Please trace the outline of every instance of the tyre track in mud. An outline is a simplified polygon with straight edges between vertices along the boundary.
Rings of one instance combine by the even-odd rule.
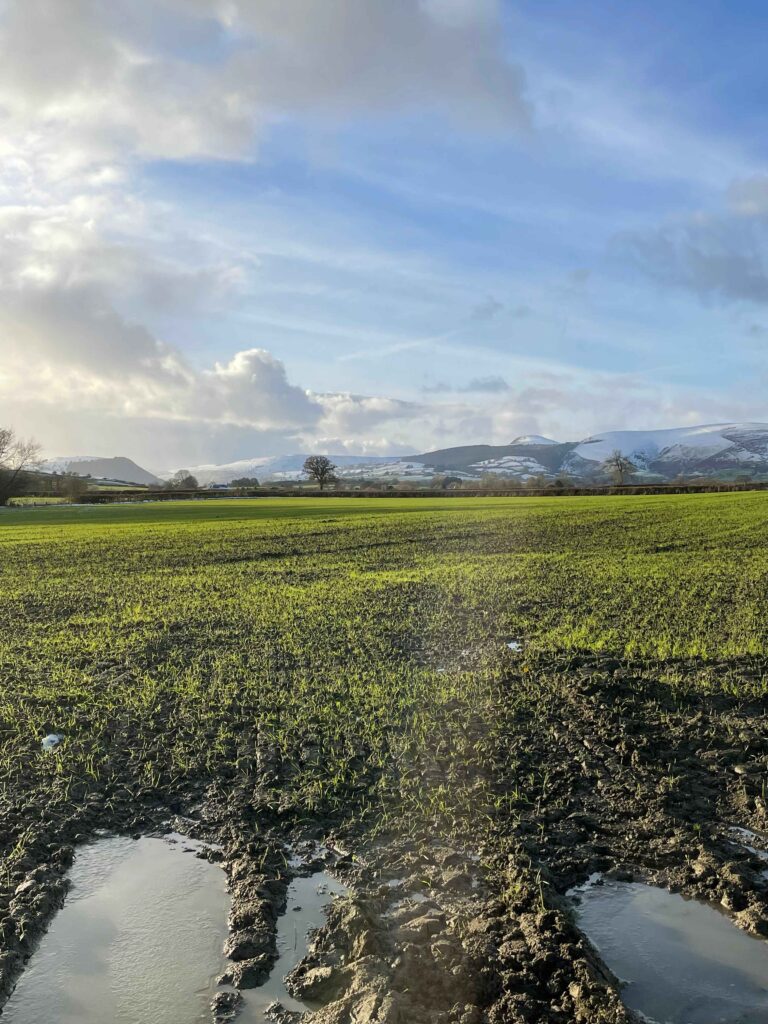
[[[451,728],[455,726],[455,709],[447,709],[445,738],[438,735],[419,766],[426,787],[475,776],[503,796],[518,790],[521,775],[527,787],[514,814],[496,817],[493,833],[474,851],[470,833],[462,845],[454,823],[405,836],[395,832],[371,844],[362,832],[339,837],[352,853],[344,877],[353,894],[335,905],[307,955],[289,978],[289,991],[319,1007],[310,1018],[316,1024],[521,1024],[525,1022],[626,1024],[639,1019],[620,1002],[617,983],[575,924],[567,890],[594,872],[666,886],[692,897],[721,904],[740,927],[760,935],[768,934],[768,894],[761,861],[729,836],[730,825],[766,826],[762,779],[768,764],[768,743],[764,742],[765,701],[700,693],[702,666],[691,662],[676,686],[658,680],[658,667],[594,658],[527,660],[525,673],[508,672],[496,705],[484,713],[497,717],[494,749],[481,763],[455,766]],[[489,719],[479,712],[460,724],[463,735],[489,733]],[[295,1014],[275,1012],[275,1020],[295,1024]],[[528,704],[519,700],[520,688],[529,690]]]
[[[496,822],[496,845],[507,849],[508,869],[495,858],[499,888],[506,873],[508,914],[523,923],[515,954],[501,968],[503,993],[489,1012],[490,1019],[520,1021],[624,1021],[636,1018],[612,999],[610,977],[582,941],[571,917],[567,891],[597,871],[622,880],[641,880],[723,906],[738,926],[760,936],[768,936],[768,884],[762,874],[766,864],[733,839],[730,826],[767,827],[764,785],[768,763],[765,700],[701,693],[703,667],[693,662],[684,667],[676,686],[658,680],[659,667],[592,658],[530,661],[525,675],[512,672],[504,684],[511,692],[535,675],[536,701],[506,729],[494,770],[496,791],[508,791],[514,780],[505,776],[504,765],[515,764],[517,776],[527,773],[533,789],[512,822]],[[541,964],[543,943],[550,968],[538,971],[537,982],[516,995],[524,962]]]

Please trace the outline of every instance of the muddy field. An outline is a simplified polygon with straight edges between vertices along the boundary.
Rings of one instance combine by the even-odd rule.
[[[206,855],[224,867],[232,900],[225,951],[229,964],[208,1019],[236,1019],[239,996],[269,979],[277,954],[276,936],[291,880],[322,868],[347,887],[285,986],[310,1008],[315,1022],[618,1022],[638,1019],[622,1005],[617,981],[578,928],[578,906],[569,891],[592,877],[650,882],[721,908],[744,932],[768,937],[768,883],[758,837],[768,826],[765,785],[768,755],[765,715],[766,496],[747,494],[669,498],[506,500],[402,510],[383,503],[223,502],[174,506],[15,513],[0,524],[2,714],[0,911],[2,994],[6,999],[67,892],[69,867],[79,846],[104,831],[130,837],[175,831],[216,844]],[[274,1020],[299,1019],[275,1006]],[[61,737],[46,751],[46,735]]]

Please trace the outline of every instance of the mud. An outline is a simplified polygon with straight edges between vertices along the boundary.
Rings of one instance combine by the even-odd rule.
[[[279,791],[285,767],[267,741],[249,738],[243,722],[241,745],[229,755],[232,769],[212,778],[193,777],[138,784],[128,736],[115,739],[114,774],[110,781],[87,781],[58,801],[29,786],[3,808],[8,876],[0,880],[0,997],[7,997],[66,892],[74,848],[105,827],[126,836],[170,828],[220,845],[207,855],[225,870],[232,901],[225,952],[229,960],[211,1019],[236,1020],[238,993],[269,980],[278,957],[277,931],[293,878],[324,869],[349,887],[350,895],[339,898],[285,984],[291,997],[312,1008],[312,1023],[516,1024],[520,1022],[625,1024],[638,1018],[621,1002],[619,983],[580,929],[567,892],[598,871],[618,882],[649,882],[720,907],[738,927],[757,936],[768,937],[768,884],[760,843],[731,829],[748,828],[758,837],[768,828],[765,788],[768,765],[767,701],[723,694],[723,678],[734,692],[755,690],[763,668],[755,663],[648,665],[594,657],[551,659],[511,651],[498,683],[497,705],[486,714],[461,707],[410,770],[426,785],[460,784],[496,798],[481,830],[459,816],[398,823],[372,840],[364,828],[283,804]],[[477,740],[483,756],[456,769],[455,718],[467,743]],[[297,1010],[270,1010],[273,1020],[294,1021]]]
[[[276,940],[278,956],[267,979],[258,987],[247,993],[237,1019],[244,1024],[261,1024],[282,1009],[302,1013],[312,1009],[310,1004],[293,998],[286,986],[285,978],[307,954],[310,936],[324,925],[327,911],[335,897],[346,894],[346,887],[324,871],[313,871],[310,875],[295,877],[288,886],[286,908],[278,919]],[[302,864],[294,859],[293,867],[302,868]]]

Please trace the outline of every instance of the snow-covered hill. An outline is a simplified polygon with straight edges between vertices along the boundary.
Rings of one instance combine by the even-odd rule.
[[[535,434],[530,434],[528,435],[521,435],[515,438],[511,443],[511,445],[557,445],[559,442],[541,435]]]
[[[337,475],[350,481],[365,479],[385,483],[402,480],[420,483],[445,474],[464,479],[477,479],[490,473],[522,482],[533,477],[554,478],[568,476],[588,481],[600,478],[602,462],[616,449],[635,462],[638,480],[671,480],[680,476],[727,479],[747,475],[768,479],[768,423],[727,423],[646,431],[611,431],[593,435],[581,441],[559,442],[537,434],[522,435],[507,445],[467,445],[407,456],[329,455],[337,467]],[[224,464],[209,464],[187,467],[202,485],[224,484],[241,477],[256,477],[261,482],[301,479],[305,452],[291,455],[257,457]],[[91,455],[50,460],[44,467],[50,471],[67,471],[151,484],[158,478],[126,458],[102,459]],[[172,467],[157,476],[168,479],[178,467]]]
[[[330,455],[341,478],[354,479],[425,481],[440,473],[471,479],[490,473],[523,481],[533,476],[554,478],[565,475],[592,480],[600,474],[602,464],[613,451],[619,450],[636,464],[640,479],[672,479],[679,476],[730,477],[744,473],[768,474],[768,423],[728,423],[690,427],[643,431],[611,431],[593,435],[581,441],[559,442],[540,435],[521,435],[509,444],[500,446],[478,445],[462,446],[406,457]],[[297,455],[245,460],[231,464],[192,467],[192,471],[201,483],[224,483],[239,476],[255,476],[264,481],[300,478],[305,454]]]
[[[599,464],[615,450],[619,450],[636,464],[638,469],[647,473],[668,476],[683,473],[714,475],[719,471],[737,472],[741,468],[749,470],[764,466],[768,473],[768,424],[750,423],[728,423],[650,431],[618,431],[608,432],[585,439],[574,449],[573,458]]]
[[[301,476],[306,454],[296,454],[285,456],[271,456],[240,460],[225,464],[209,464],[187,467],[203,486],[211,483],[224,484],[238,478],[255,477],[260,481],[277,480],[295,480]],[[339,475],[359,476],[363,475],[370,476],[379,465],[393,466],[398,464],[398,457],[382,457],[334,455],[330,457],[338,467]],[[174,471],[169,469],[163,476],[170,477]],[[366,474],[360,472],[360,467],[365,467]]]

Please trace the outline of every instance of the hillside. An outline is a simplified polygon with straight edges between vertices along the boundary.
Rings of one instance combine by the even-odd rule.
[[[78,475],[152,486],[161,482],[157,476],[139,466],[131,459],[123,456],[113,457],[74,456],[70,457],[62,457],[46,461],[42,467],[47,472],[70,473]]]

